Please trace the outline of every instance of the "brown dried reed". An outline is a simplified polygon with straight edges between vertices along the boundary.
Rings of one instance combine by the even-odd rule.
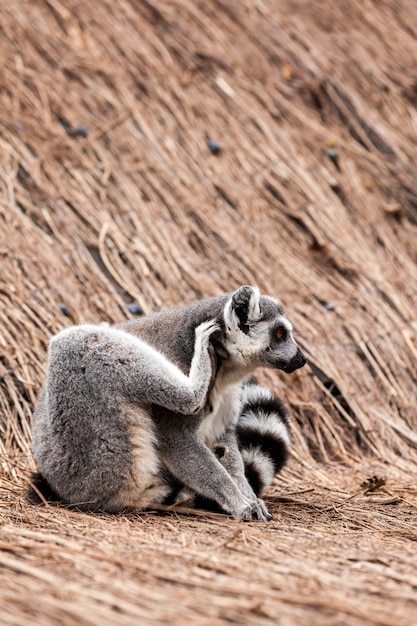
[[[22,626],[69,624],[281,624],[411,625],[417,623],[416,512],[417,203],[416,160],[417,128],[417,4],[411,0],[351,0],[340,3],[261,0],[140,0],[15,0],[0,5],[0,623]],[[268,524],[242,524],[226,518],[187,512],[139,512],[115,516],[84,514],[63,508],[28,506],[24,494],[31,466],[29,424],[42,379],[49,336],[71,323],[120,321],[130,315],[125,305],[136,301],[145,312],[229,290],[247,282],[281,298],[311,365],[293,376],[263,374],[291,408],[293,452],[290,464],[265,496],[275,520]],[[209,152],[208,140],[218,141],[220,153]]]

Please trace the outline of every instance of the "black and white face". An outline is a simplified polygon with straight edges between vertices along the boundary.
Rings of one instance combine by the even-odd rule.
[[[242,365],[249,365],[272,367],[290,373],[303,366],[307,362],[292,336],[292,326],[279,305],[274,299],[267,296],[261,296],[257,288],[243,286],[236,291],[226,305],[224,312],[225,330],[225,340],[224,345],[231,359],[238,362]]]
[[[264,355],[265,365],[283,370],[287,373],[291,373],[297,369],[305,365],[306,359],[298,347],[293,337],[292,330],[292,326],[285,316],[278,316],[275,320],[270,335],[270,340],[269,344],[264,351]]]

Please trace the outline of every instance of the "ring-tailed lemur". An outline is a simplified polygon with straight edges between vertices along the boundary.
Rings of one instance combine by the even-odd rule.
[[[277,368],[289,373],[304,365],[305,361],[292,336],[292,326],[275,300],[259,294],[258,288],[244,286],[234,292],[108,327],[85,325],[68,328],[51,339],[48,354],[47,379],[35,410],[33,428],[33,450],[39,473],[35,486],[38,490],[53,493],[63,501],[90,510],[117,511],[130,506],[141,507],[168,501],[177,490],[185,487],[191,493],[215,502],[225,511],[240,519],[271,519],[264,503],[257,496],[262,485],[250,483],[256,475],[268,483],[285,459],[289,442],[285,416],[278,401],[262,387],[244,383],[257,366]],[[268,432],[276,446],[265,447]],[[270,415],[275,415],[272,430],[267,426]]]

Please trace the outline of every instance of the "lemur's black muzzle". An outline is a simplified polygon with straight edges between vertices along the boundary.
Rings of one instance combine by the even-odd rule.
[[[283,368],[283,370],[287,373],[291,373],[298,369],[302,367],[306,364],[306,359],[301,351],[298,349],[296,354],[288,363],[287,362]]]

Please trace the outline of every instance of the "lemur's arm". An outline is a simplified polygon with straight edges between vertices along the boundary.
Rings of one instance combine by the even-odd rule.
[[[213,445],[213,450],[218,459],[221,464],[227,471],[236,483],[241,492],[247,497],[252,500],[257,499],[259,504],[268,520],[270,516],[265,505],[261,499],[257,498],[245,475],[245,468],[242,456],[237,443],[235,427],[231,427],[225,431],[220,440]]]
[[[138,399],[163,407],[178,414],[190,415],[199,412],[205,405],[213,373],[213,364],[210,343],[210,335],[220,328],[215,320],[209,320],[199,325],[195,330],[195,339],[194,352],[188,376],[183,373],[177,366],[156,350],[142,342],[143,352],[138,359],[130,362],[129,381],[126,381],[129,393]]]
[[[256,497],[245,476],[245,471],[243,459],[237,444],[235,428],[233,427],[227,429],[218,441],[213,445],[213,450],[218,459],[235,481],[242,492],[249,497]]]
[[[186,486],[193,491],[207,498],[215,501],[227,512],[239,519],[248,520],[256,519],[261,520],[269,520],[270,516],[261,502],[254,495],[248,496],[243,493],[212,451],[206,446],[198,435],[195,421],[185,417],[180,421],[171,418],[173,416],[159,408],[154,411],[154,416],[158,429],[158,444],[162,459],[172,474]]]
[[[196,327],[194,351],[188,375],[159,351],[141,339],[122,330],[85,325],[70,328],[63,331],[51,339],[49,350],[48,367],[48,387],[52,397],[71,397],[71,393],[76,393],[85,378],[88,384],[87,388],[95,391],[104,403],[112,401],[116,398],[121,397],[134,403],[142,403],[148,405],[159,405],[179,414],[189,415],[197,413],[204,407],[213,375],[213,348],[210,344],[210,337],[218,328],[217,320],[209,320]],[[76,377],[80,377],[79,384]]]

